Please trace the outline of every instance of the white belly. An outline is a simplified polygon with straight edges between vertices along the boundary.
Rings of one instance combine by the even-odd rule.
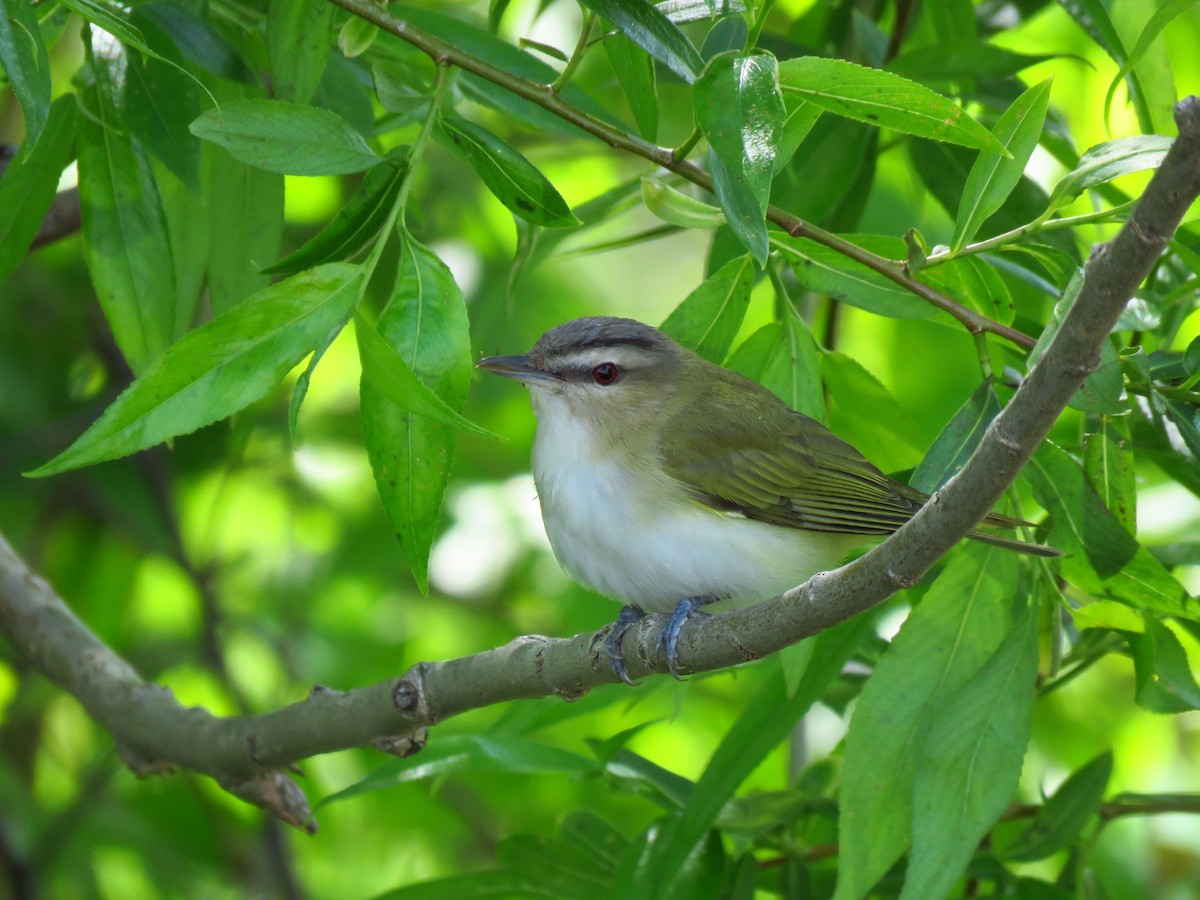
[[[668,611],[685,597],[717,597],[741,606],[766,599],[804,582],[815,573],[834,566],[850,550],[868,540],[858,536],[812,532],[771,525],[713,510],[670,490],[675,485],[651,483],[611,460],[601,460],[587,451],[592,442],[566,440],[580,435],[546,434],[543,419],[534,451],[534,470],[545,527],[556,557],[569,573],[596,590],[614,598],[638,604],[649,611]]]

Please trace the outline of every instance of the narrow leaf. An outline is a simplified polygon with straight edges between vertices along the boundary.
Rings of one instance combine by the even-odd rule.
[[[656,842],[651,857],[642,868],[639,879],[648,890],[644,896],[662,897],[711,827],[717,816],[745,778],[791,731],[800,718],[824,692],[859,645],[873,623],[869,616],[859,616],[815,638],[816,646],[799,689],[789,698],[781,672],[776,672],[760,692],[744,709],[711,758],[667,839]]]
[[[1196,0],[1166,0],[1160,4],[1143,29],[1134,48],[1121,64],[1119,70],[1110,83],[1104,101],[1104,119],[1107,127],[1113,97],[1121,81],[1130,75],[1149,50],[1167,24],[1184,12],[1196,6]],[[1131,86],[1131,93],[1137,93],[1140,87],[1135,81]]]
[[[658,125],[658,105],[654,61],[647,53],[623,35],[618,34],[607,38],[603,43],[606,55],[615,73],[638,126],[638,130],[642,137],[649,141],[656,140]]]
[[[770,323],[762,327],[743,342],[727,361],[729,368],[760,383],[778,396],[793,409],[818,420],[825,420],[825,404],[820,369],[820,353],[816,342],[797,314],[789,307],[784,313],[783,321]]]
[[[845,742],[844,778],[839,797],[839,858],[836,900],[863,897],[908,848],[912,837],[913,794],[918,768],[913,762],[926,758],[929,730],[940,717],[946,701],[967,685],[1000,645],[1012,622],[1011,595],[1018,574],[1015,557],[996,547],[966,547],[955,554],[904,623],[861,692]]]
[[[690,84],[703,66],[699,54],[683,32],[657,8],[644,0],[580,0],[583,4],[615,25],[633,42]]]
[[[266,29],[268,54],[275,93],[282,100],[294,103],[308,103],[320,82],[328,59],[333,38],[334,6],[322,0],[269,0]]]
[[[784,94],[786,117],[773,166],[774,173],[779,174],[793,157],[800,145],[812,130],[823,110],[818,106],[800,99],[793,93]]]
[[[355,325],[364,381],[390,402],[405,411],[430,418],[479,436],[499,439],[497,435],[473,423],[451,408],[418,378],[397,353],[362,316],[356,316]]]
[[[682,24],[738,14],[744,12],[746,8],[744,0],[658,0],[655,5],[659,11],[671,21],[677,24]]]
[[[407,170],[406,162],[389,160],[368,170],[350,198],[325,227],[295,251],[262,271],[267,274],[292,274],[324,262],[349,259],[362,250],[375,239],[387,220]]]
[[[572,227],[580,224],[565,201],[550,182],[529,160],[491,131],[469,120],[447,115],[441,117],[440,124],[454,146],[458,148],[492,193],[515,215],[530,222],[548,227]]]
[[[809,239],[779,236],[772,238],[772,244],[788,262],[800,283],[808,290],[874,313],[894,318],[928,318],[936,312],[933,307],[885,276],[834,250]],[[896,238],[866,235],[843,235],[868,251],[890,258],[904,257],[904,243]]]
[[[718,227],[726,222],[725,214],[719,209],[685,194],[654,178],[644,176],[641,180],[643,202],[649,211],[665,222],[685,228],[701,228]]]
[[[361,135],[342,117],[328,110],[304,105],[264,100],[237,100],[207,111],[191,123],[190,130],[196,136],[223,146],[240,162],[277,173],[308,176],[343,174],[364,170],[379,163],[381,159],[367,144]]]
[[[37,138],[29,134],[17,157],[11,161],[0,178],[0,283],[1,285],[24,258],[41,225],[45,214],[53,201],[61,174],[73,155],[77,103],[73,96],[63,96],[51,105],[46,122]]]
[[[36,478],[132,454],[232,415],[262,397],[336,327],[347,322],[361,294],[363,274],[359,267],[332,263],[271,286],[234,309],[187,333],[152,363],[140,377],[107,408],[98,420],[64,452],[28,475]]]
[[[127,68],[125,47],[100,30],[88,29],[84,35],[95,83],[82,94],[91,115],[81,116],[78,125],[79,194],[86,257],[97,295],[117,344],[133,371],[140,375],[188,324],[177,321],[173,262],[166,221],[151,166],[140,145],[132,137],[124,117],[123,82]]]
[[[1108,749],[1074,772],[1043,805],[1028,826],[1001,854],[1004,859],[1019,862],[1028,862],[1046,858],[1069,846],[1097,812],[1106,790],[1113,768],[1113,753]]]
[[[1159,135],[1150,134],[1109,141],[1096,145],[1084,153],[1075,169],[1061,178],[1052,191],[1047,215],[1057,209],[1072,202],[1086,190],[1129,173],[1157,168],[1173,142],[1171,138]]]
[[[977,39],[968,41],[940,42],[903,53],[887,63],[886,69],[904,77],[925,82],[1007,78],[1029,67],[1056,58],[1049,54],[1022,54],[998,46],[990,41]]]
[[[454,427],[427,416],[415,414],[390,400],[365,370],[360,392],[366,444],[384,510],[419,586],[426,591],[428,555],[435,535],[454,448]],[[393,295],[376,325],[380,336],[428,388],[453,410],[462,408],[472,372],[468,322],[462,296],[448,268],[432,251],[405,235]]]
[[[1027,163],[1040,138],[1047,111],[1051,83],[1048,79],[1028,89],[1012,103],[995,125],[993,134],[1009,153],[1008,157],[988,151],[981,151],[969,174],[956,216],[955,229],[950,245],[951,251],[957,253],[970,242],[984,222],[1001,207],[1021,178]]]
[[[962,467],[980,442],[990,422],[1001,411],[1000,402],[989,378],[981,384],[947,424],[916,468],[909,481],[912,487],[931,495]]]
[[[51,103],[51,76],[49,60],[33,5],[29,0],[0,0],[0,65],[23,111],[27,143],[36,143],[47,120]]]
[[[1088,482],[1080,466],[1061,449],[1047,441],[1039,449],[1026,470],[1039,503],[1051,513],[1049,543],[1065,551],[1061,563],[1063,577],[1074,586],[1096,597],[1119,600],[1139,609],[1197,619],[1197,605],[1188,598],[1182,586],[1107,510]]]
[[[1110,513],[1132,534],[1136,534],[1136,482],[1132,446],[1128,423],[1124,417],[1101,416],[1097,425],[1097,430],[1085,436],[1083,457],[1084,471],[1091,486]]]
[[[752,258],[747,255],[731,261],[711,276],[687,297],[663,322],[660,330],[711,362],[718,364],[723,362],[744,318],[757,272]]]
[[[913,802],[913,842],[901,900],[947,897],[990,828],[1011,801],[1018,784],[1031,727],[1038,654],[1036,608],[1023,613],[994,654],[961,689],[948,697],[926,736],[916,773]]]
[[[722,165],[713,172],[715,190],[730,225],[761,266],[765,264],[767,252],[765,213],[774,169],[775,154],[782,135],[786,115],[778,84],[777,63],[769,53],[753,53],[748,55],[728,54],[713,59],[693,86],[693,99],[698,123],[708,140],[712,152]]]
[[[219,150],[211,153],[207,180],[211,196],[223,197],[222,201],[209,210],[208,286],[213,310],[218,314],[237,305],[270,281],[258,268],[277,257],[282,236],[284,181],[282,176],[246,165]]]
[[[842,60],[809,56],[788,60],[779,65],[779,80],[782,89],[837,115],[906,133],[995,152],[1007,157],[1009,152],[991,133],[950,100],[923,86],[891,73],[861,66]]]
[[[1190,665],[1187,652],[1174,632],[1154,616],[1143,615],[1144,628],[1141,632],[1126,635],[1133,653],[1137,686],[1136,701],[1139,706],[1151,712],[1172,714],[1200,709],[1200,689]]]

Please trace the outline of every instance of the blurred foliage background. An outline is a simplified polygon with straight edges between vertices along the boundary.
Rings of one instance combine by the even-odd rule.
[[[415,663],[483,651],[527,632],[563,636],[605,625],[618,607],[574,583],[555,563],[542,531],[527,458],[534,425],[525,392],[499,379],[475,379],[464,413],[505,440],[460,434],[425,595],[419,591],[379,504],[358,413],[359,361],[351,332],[342,332],[324,356],[300,414],[295,450],[287,433],[289,393],[302,369],[245,411],[145,453],[44,480],[22,478],[81,434],[132,378],[98,306],[78,234],[33,251],[0,287],[0,530],[106,643],[182,701],[220,714],[261,713],[301,699],[314,683],[345,689],[381,680]],[[367,897],[432,878],[500,867],[549,869],[577,833],[609,837],[613,857],[660,817],[671,791],[699,774],[748,703],[779,671],[775,659],[685,682],[653,678],[635,690],[607,687],[569,704],[555,698],[484,709],[437,726],[430,744],[482,736],[520,738],[579,754],[626,752],[604,772],[580,774],[553,760],[512,772],[480,753],[453,770],[391,769],[393,784],[319,807],[316,837],[289,830],[191,773],[138,781],[73,698],[23,667],[12,647],[1,647],[0,679],[0,897]],[[710,254],[729,253],[709,230],[666,228],[632,196],[613,214],[564,238],[540,264],[513,268],[533,234],[494,198],[446,143],[435,140],[415,171],[407,225],[448,264],[467,302],[476,355],[524,352],[545,329],[575,316],[606,313],[659,323],[705,278]],[[970,77],[978,56],[934,83],[989,123],[1025,87],[1053,77],[1048,131],[1078,149],[1145,130],[1122,82],[1106,122],[1105,95],[1119,66],[1082,24],[1091,5],[1045,2],[913,3],[780,0],[770,10],[760,43],[781,58],[818,52],[868,64],[904,28],[904,51],[943,55],[939,16],[966,15],[987,46],[1045,58],[999,77]],[[887,390],[866,399],[829,387],[830,424],[889,472],[911,469],[979,383],[978,350],[968,334],[937,319],[892,319],[809,295],[799,305],[817,340],[853,358]],[[1200,788],[1200,719],[1194,711],[1170,716],[1142,708],[1130,655],[1113,651],[1038,702],[1019,794],[1033,804],[1098,755],[1113,753],[1107,792],[1182,794]],[[825,897],[836,865],[835,788],[852,700],[870,666],[925,586],[892,598],[874,623],[879,636],[786,742],[767,754],[738,792],[762,798],[803,783],[808,803],[785,828],[767,812],[727,809],[726,848],[757,847],[761,892]],[[949,242],[955,222],[920,169],[918,142],[825,116],[774,190],[776,203],[837,232],[899,236],[915,227],[931,245]],[[1007,896],[1192,897],[1200,880],[1200,827],[1192,813],[1164,813],[1089,823],[1056,853],[1011,867],[1046,887],[1010,886]],[[156,2],[133,7],[160,25],[183,9],[218,47],[187,51],[187,64],[217,96],[267,96],[264,2]],[[573,208],[653,167],[561,129],[536,128],[468,97],[459,110],[503,136],[545,173]],[[373,60],[422,61],[339,10],[332,29],[338,40],[314,103],[335,109],[385,149],[415,139],[421,117],[368,99]],[[1171,135],[1170,103],[1200,86],[1200,15],[1195,4],[1099,3],[1131,48],[1157,8],[1177,7],[1138,67],[1157,131]],[[285,177],[282,236],[248,250],[241,278],[261,287],[257,270],[305,241],[333,217],[359,180],[354,176]],[[1200,532],[1196,487],[1138,458],[1137,521],[1142,542],[1186,547]],[[491,3],[493,31],[560,69],[547,47],[570,54],[583,17],[574,1]],[[84,62],[80,16],[47,1],[36,6],[49,46],[55,96],[71,92]],[[363,748],[307,760],[302,782],[314,802],[377,772],[387,758]],[[659,66],[657,143],[672,147],[693,131],[689,87]],[[603,52],[585,56],[572,82],[622,118],[628,108]],[[1025,170],[1032,189],[1048,190],[1068,168],[1043,142]],[[765,278],[754,291],[738,341],[776,317],[776,296]],[[1019,303],[1017,325],[1037,335],[1054,299],[1031,290]],[[12,92],[0,92],[0,141],[20,144],[23,117]],[[171,226],[197,242],[220,234],[217,209]],[[487,29],[486,3],[428,3],[428,7]],[[1163,349],[1183,352],[1200,331],[1194,301]],[[194,61],[204,51],[252,73],[241,81],[221,78]],[[1113,233],[1114,223],[1077,228],[1075,253]],[[1084,414],[1068,411],[1057,436],[1078,445]],[[1200,585],[1194,556],[1173,570],[1194,595]],[[156,158],[154,170],[164,194],[187,189]],[[707,19],[682,26],[699,46],[714,25]],[[1149,172],[1119,180],[1119,190],[1136,197]],[[1176,630],[1194,668],[1196,633]],[[204,178],[224,149],[203,145]],[[1066,212],[1087,213],[1100,201],[1089,193]],[[1015,351],[993,345],[996,362],[1017,364]],[[232,205],[233,194],[211,193],[204,202]],[[369,300],[380,306],[386,286],[372,285]],[[538,896],[569,895],[558,881]]]

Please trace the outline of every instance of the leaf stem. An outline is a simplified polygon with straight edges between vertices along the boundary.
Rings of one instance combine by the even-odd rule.
[[[585,14],[577,43],[563,70],[554,81],[550,84],[549,89],[555,93],[560,92],[570,80],[581,62],[588,48],[590,35],[596,21],[596,14],[589,9]]]
[[[698,127],[694,127],[692,131],[672,152],[672,158],[678,162],[685,160],[702,136],[702,130]]]
[[[332,3],[370,22],[416,47],[439,63],[455,65],[538,105],[616,149],[637,155],[681,176],[711,193],[715,190],[711,175],[693,163],[675,158],[674,150],[650,143],[567,102],[549,86],[514,75],[452,45],[367,0],[327,0]],[[775,206],[768,206],[766,219],[793,236],[804,236],[838,252],[881,274],[954,317],[972,333],[983,331],[993,333],[1024,349],[1032,349],[1036,342],[1034,338],[967,308],[933,288],[911,277],[900,264],[871,253],[843,238],[809,223],[797,216]]]
[[[416,166],[423,154],[434,124],[439,116],[442,97],[449,80],[447,76],[449,65],[444,62],[438,62],[430,102],[430,108],[416,139],[409,150],[406,171],[396,198],[368,258],[364,261],[363,266],[367,274],[362,283],[364,291],[374,272],[384,249],[398,221],[402,217],[415,175]]]

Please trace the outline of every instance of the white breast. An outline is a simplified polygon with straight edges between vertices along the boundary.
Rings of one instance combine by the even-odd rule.
[[[594,589],[617,599],[638,604],[649,611],[667,611],[684,597],[720,597],[744,605],[774,596],[807,580],[813,573],[834,566],[850,549],[863,543],[862,537],[797,530],[774,526],[710,509],[677,492],[677,486],[639,476],[608,453],[595,453],[597,444],[585,421],[576,416],[555,414],[545,407],[558,399],[543,400],[532,460],[546,531],[557,558],[568,572]]]

